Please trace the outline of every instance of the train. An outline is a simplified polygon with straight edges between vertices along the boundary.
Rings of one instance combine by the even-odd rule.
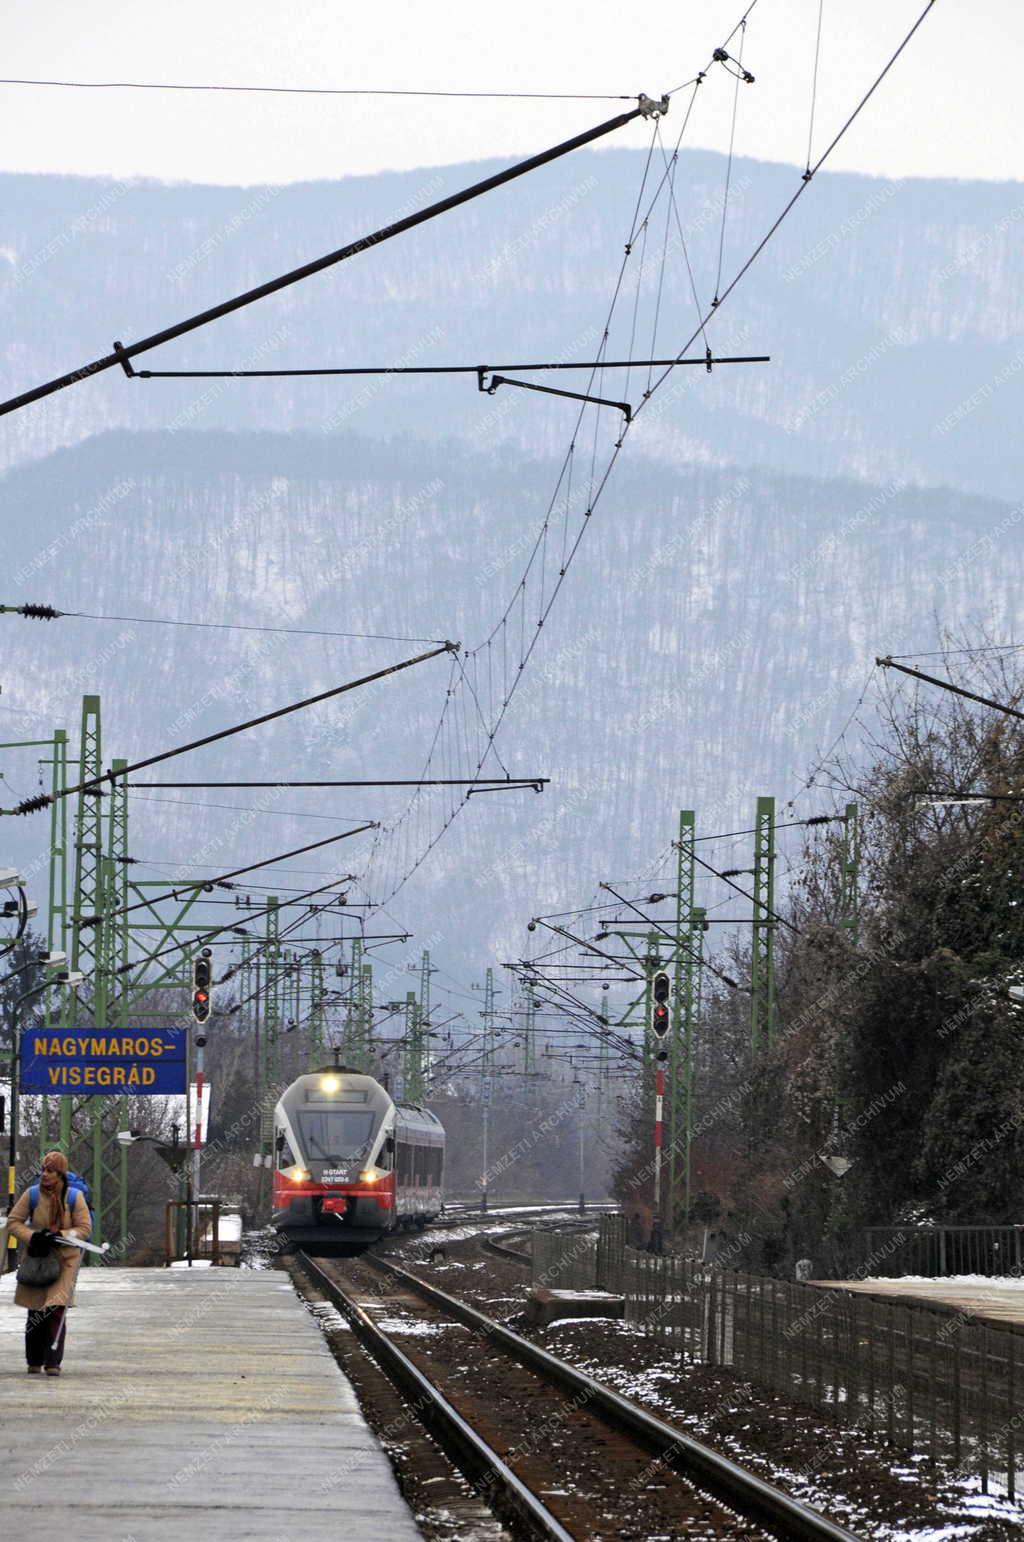
[[[398,1228],[423,1226],[442,1211],[444,1187],[445,1131],[439,1119],[422,1106],[396,1103],[385,1086],[371,1076],[336,1064],[296,1078],[281,1095],[274,1108],[272,1221],[278,1233],[308,1251],[359,1252]]]

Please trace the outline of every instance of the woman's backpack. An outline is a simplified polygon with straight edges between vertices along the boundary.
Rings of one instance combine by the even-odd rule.
[[[68,1184],[66,1195],[66,1203],[73,1217],[76,1199],[76,1195],[81,1194],[89,1210],[90,1220],[94,1223],[95,1217],[91,1202],[91,1190],[85,1179],[70,1169],[67,1174]],[[38,1181],[30,1187],[29,1192],[30,1216],[34,1211],[39,1201],[41,1190],[41,1185]]]

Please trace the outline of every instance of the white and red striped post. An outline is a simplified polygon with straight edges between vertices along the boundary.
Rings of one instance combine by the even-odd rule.
[[[662,1231],[662,1207],[661,1198],[664,1088],[665,1074],[663,1062],[659,1058],[656,1062],[655,1080],[654,1159],[654,1188],[652,1224],[650,1250],[655,1253],[661,1253],[663,1244]]]
[[[204,1080],[204,1039],[200,1036],[197,1044],[196,1063],[196,1104],[193,1149],[193,1180],[194,1197],[197,1202],[201,1195],[200,1178],[202,1134],[202,1115]]]
[[[671,983],[668,971],[657,967],[650,979],[650,1023],[655,1051],[654,1195],[651,1234],[649,1250],[659,1255],[663,1250],[663,1218],[661,1188],[663,1135],[663,1114],[666,1052],[664,1046],[670,1023],[669,999]]]

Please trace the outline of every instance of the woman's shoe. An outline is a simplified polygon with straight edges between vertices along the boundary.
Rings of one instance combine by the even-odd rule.
[[[43,1366],[33,1365],[29,1365],[27,1368],[27,1374],[41,1374],[43,1370]]]
[[[44,1368],[46,1376],[56,1377],[61,1375],[61,1368],[57,1366],[48,1366]]]

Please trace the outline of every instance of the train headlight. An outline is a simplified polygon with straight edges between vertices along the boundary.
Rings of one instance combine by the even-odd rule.
[[[311,1176],[310,1172],[300,1166],[293,1166],[287,1173],[288,1179],[294,1183],[302,1183],[308,1180]]]
[[[378,1181],[379,1175],[374,1168],[366,1168],[359,1172],[359,1181],[362,1183],[373,1184]]]
[[[331,1094],[338,1092],[341,1086],[341,1080],[339,1076],[333,1073],[327,1073],[322,1077],[321,1084],[321,1090],[326,1093]]]

